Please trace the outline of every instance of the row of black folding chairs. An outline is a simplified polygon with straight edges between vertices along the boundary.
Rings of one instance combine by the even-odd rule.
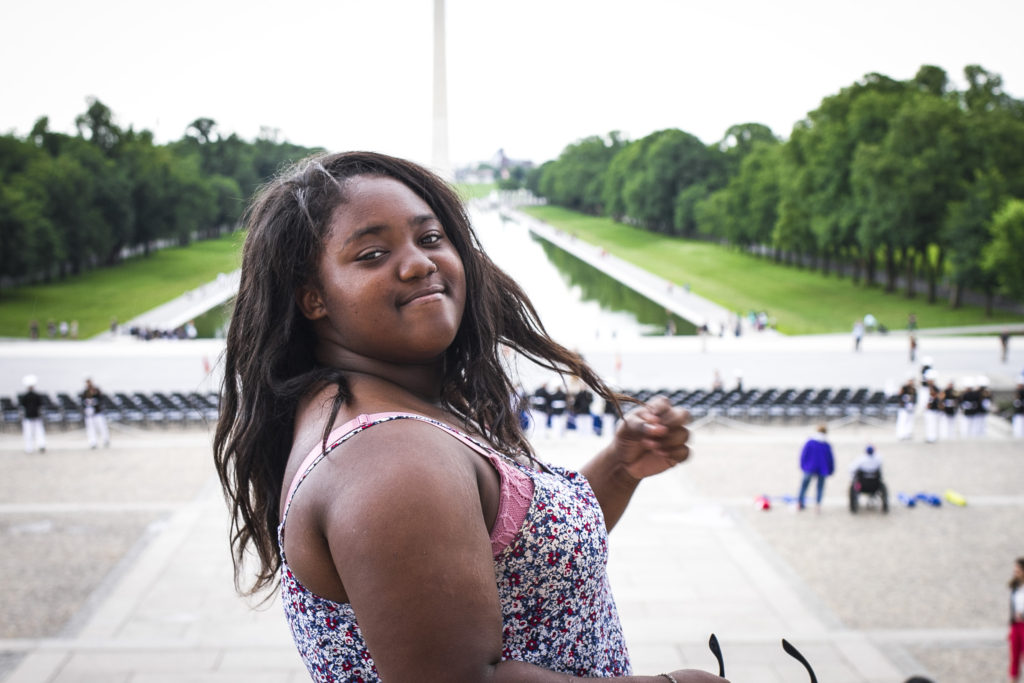
[[[857,417],[884,419],[894,416],[897,409],[896,396],[887,397],[882,391],[863,388],[842,387],[818,389],[775,388],[765,389],[681,389],[639,390],[625,392],[642,402],[657,394],[666,396],[674,406],[686,408],[695,419],[711,416],[721,416],[734,419],[759,421],[831,419]],[[219,414],[219,398],[216,393],[185,392],[117,393],[103,395],[102,411],[109,421],[141,425],[214,424]],[[57,393],[56,398],[43,394],[42,417],[47,424],[73,426],[84,422],[84,415],[80,400],[65,393]],[[20,422],[20,414],[15,398],[0,396],[0,410],[5,425]]]
[[[659,394],[666,396],[673,405],[687,409],[695,419],[711,416],[720,416],[734,419],[758,421],[860,418],[886,419],[895,416],[898,406],[896,396],[888,396],[882,391],[865,388],[839,387],[841,388],[801,389],[796,388],[687,390],[683,389],[639,390],[626,393],[642,401]]]
[[[108,421],[139,425],[185,425],[202,423],[211,424],[216,421],[219,413],[219,398],[216,393],[186,392],[118,392],[110,394],[103,394],[101,404],[102,412]],[[41,394],[43,403],[40,415],[46,424],[58,427],[73,427],[84,423],[84,411],[80,400],[66,393],[57,393],[55,398],[47,394]],[[20,422],[21,416],[16,397],[0,397],[0,413],[4,425]]]

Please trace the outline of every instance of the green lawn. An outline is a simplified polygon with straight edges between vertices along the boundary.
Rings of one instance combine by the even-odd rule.
[[[460,197],[465,201],[467,201],[488,196],[497,187],[497,183],[455,183],[454,186]]]
[[[87,338],[108,329],[112,318],[123,322],[216,278],[218,274],[231,272],[240,266],[242,233],[238,232],[218,239],[201,241],[184,248],[169,248],[155,252],[148,257],[135,257],[116,267],[97,270],[50,284],[28,286],[0,292],[0,337],[28,337],[30,320],[38,320],[43,338],[47,321],[78,320],[80,338]]]
[[[908,313],[916,313],[919,327],[943,327],[1024,321],[1024,317],[998,311],[988,318],[981,307],[967,306],[953,311],[944,300],[928,305],[925,294],[909,300],[903,293],[887,294],[880,289],[853,285],[850,279],[776,264],[772,261],[710,243],[680,239],[633,228],[606,218],[591,217],[554,206],[524,207],[524,212],[604,248],[610,252],[680,285],[689,285],[692,291],[731,310],[744,313],[763,310],[775,319],[779,331],[788,334],[804,334],[850,332],[854,321],[870,313],[890,329],[905,328]]]

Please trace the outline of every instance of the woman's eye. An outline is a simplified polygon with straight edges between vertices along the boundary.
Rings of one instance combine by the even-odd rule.
[[[425,244],[434,244],[442,240],[442,236],[440,233],[431,233],[424,236],[421,241]]]
[[[386,253],[382,250],[378,249],[374,249],[363,253],[359,255],[357,258],[358,261],[368,261],[375,260]]]

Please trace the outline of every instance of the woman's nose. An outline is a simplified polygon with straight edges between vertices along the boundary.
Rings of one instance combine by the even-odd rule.
[[[402,256],[399,262],[399,275],[400,279],[405,280],[415,279],[425,277],[437,271],[438,267],[434,261],[425,252],[420,249],[414,248],[409,248]]]

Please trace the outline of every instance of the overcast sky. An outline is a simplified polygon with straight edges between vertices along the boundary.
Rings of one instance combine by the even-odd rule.
[[[691,1],[683,0],[446,0],[450,159],[457,164],[487,159],[502,147],[510,157],[545,162],[580,137],[620,130],[631,140],[663,128],[680,128],[711,144],[735,123],[759,122],[787,138],[794,124],[826,97],[873,71],[898,79],[911,78],[922,64],[940,65],[961,88],[964,65],[977,64],[1002,76],[1006,92],[1024,98],[1024,0],[774,0]],[[212,117],[221,131],[252,139],[267,125],[291,142],[333,150],[372,149],[431,163],[433,0],[178,0],[171,2],[136,0],[5,0],[2,11],[0,131],[25,135],[39,116],[49,116],[52,129],[72,133],[74,117],[86,109],[86,97],[95,95],[113,110],[120,126],[152,130],[160,143],[180,138],[192,119]]]

